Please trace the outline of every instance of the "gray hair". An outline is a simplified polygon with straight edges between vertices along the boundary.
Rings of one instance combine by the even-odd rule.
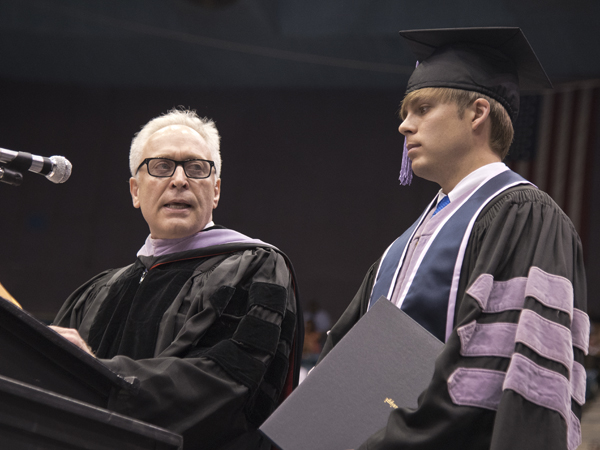
[[[215,165],[216,175],[216,179],[220,178],[221,170],[220,141],[220,137],[217,129],[213,121],[207,118],[201,118],[196,114],[195,110],[177,109],[174,108],[163,115],[157,117],[149,121],[134,137],[131,144],[129,162],[131,174],[135,177],[135,173],[142,160],[143,150],[151,136],[156,132],[165,127],[175,125],[184,125],[198,132],[206,142],[208,148]]]

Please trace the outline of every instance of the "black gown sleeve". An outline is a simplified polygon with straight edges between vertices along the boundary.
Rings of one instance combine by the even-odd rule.
[[[318,364],[345,335],[360,318],[366,313],[368,305],[370,294],[372,290],[380,260],[378,260],[370,267],[362,282],[360,287],[349,305],[340,318],[328,333],[323,349],[316,364]]]

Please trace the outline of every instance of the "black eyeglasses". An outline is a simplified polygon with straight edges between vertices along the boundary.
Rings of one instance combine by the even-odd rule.
[[[147,165],[149,175],[156,177],[172,177],[177,167],[181,165],[183,168],[187,178],[200,179],[208,178],[211,174],[212,170],[215,166],[213,161],[201,159],[193,159],[182,161],[178,161],[166,158],[146,158],[139,166],[136,172],[137,173],[143,165]]]

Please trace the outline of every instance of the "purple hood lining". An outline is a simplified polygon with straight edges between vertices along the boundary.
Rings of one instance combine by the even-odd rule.
[[[174,239],[152,239],[149,235],[146,240],[144,246],[138,251],[137,256],[158,256],[190,250],[194,250],[219,245],[237,242],[250,243],[254,243],[260,245],[270,245],[260,240],[254,239],[233,230],[221,228],[205,230],[184,238]]]

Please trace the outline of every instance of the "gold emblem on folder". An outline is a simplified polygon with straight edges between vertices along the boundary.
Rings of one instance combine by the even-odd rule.
[[[390,398],[386,398],[384,401],[384,403],[388,404],[391,408],[395,409],[399,408],[398,407],[394,401]]]

